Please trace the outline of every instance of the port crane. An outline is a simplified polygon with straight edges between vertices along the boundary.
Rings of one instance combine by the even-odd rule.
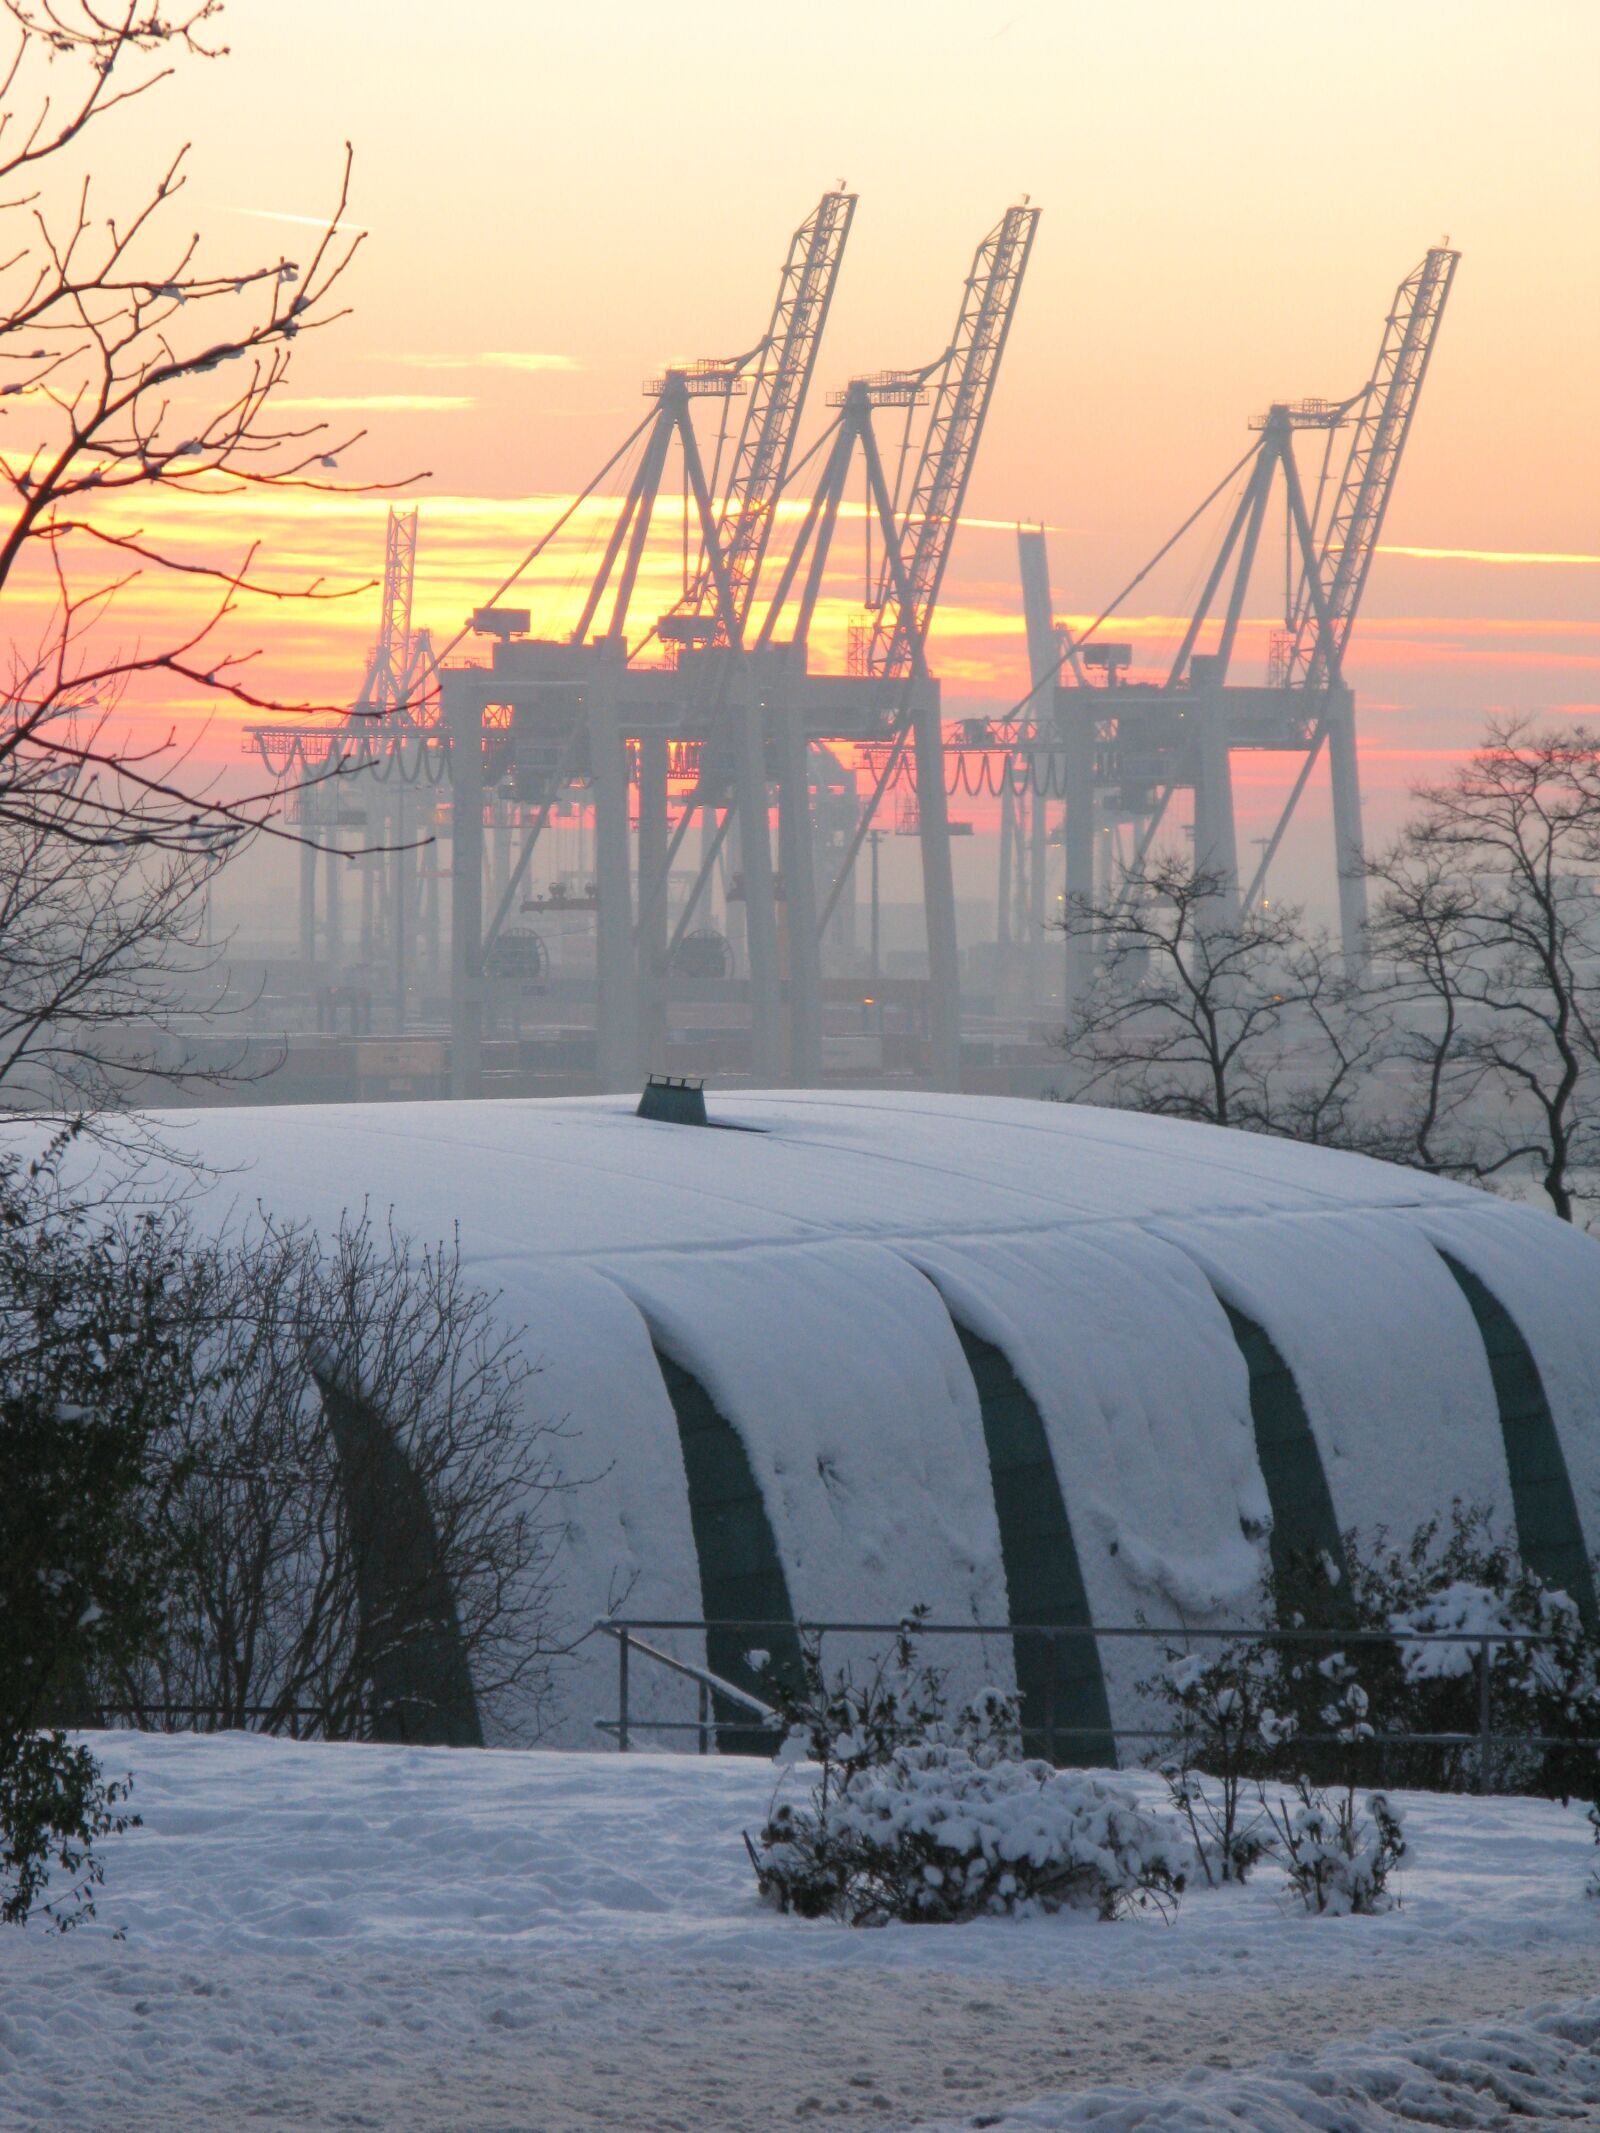
[[[1243,479],[1198,600],[1163,678],[1128,679],[1133,647],[1098,637],[1121,597],[1090,631],[1052,646],[1049,586],[1041,545],[1022,563],[1034,684],[1011,716],[978,739],[978,750],[1006,755],[1026,788],[1065,801],[1066,897],[1081,908],[1097,898],[1095,847],[1109,825],[1132,833],[1127,874],[1138,877],[1175,793],[1192,792],[1195,862],[1217,875],[1229,903],[1240,895],[1231,760],[1240,751],[1277,751],[1300,758],[1287,798],[1244,895],[1247,904],[1262,897],[1273,861],[1324,748],[1329,757],[1341,946],[1352,966],[1364,955],[1366,892],[1353,696],[1344,663],[1460,256],[1445,244],[1431,249],[1395,291],[1371,376],[1349,398],[1276,403],[1252,425],[1255,442],[1208,501]],[[1286,599],[1283,625],[1272,634],[1264,683],[1238,684],[1230,676],[1247,597],[1274,495],[1284,500]],[[1322,465],[1310,494],[1298,468],[1295,441],[1308,431],[1323,438]],[[1085,943],[1069,942],[1068,1000],[1088,978]],[[1349,432],[1342,472],[1333,475],[1334,440]],[[972,770],[957,763],[954,775],[971,783]]]

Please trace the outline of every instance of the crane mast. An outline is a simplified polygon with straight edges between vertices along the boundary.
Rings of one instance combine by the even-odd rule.
[[[1285,677],[1290,683],[1316,688],[1339,678],[1340,664],[1363,591],[1459,257],[1456,251],[1436,246],[1400,285],[1389,314],[1374,373],[1355,404],[1355,427],[1346,466],[1321,549],[1319,572],[1330,629],[1325,633],[1315,614],[1310,585],[1303,577],[1293,616],[1294,639]]]
[[[892,624],[883,619],[893,583],[887,557],[879,581],[879,615],[867,654],[867,672],[893,678],[910,672],[913,644],[923,642],[938,596],[1040,213],[1025,203],[1011,207],[978,247],[964,289],[955,333],[937,368],[938,378],[922,451],[899,536],[912,610],[894,600]]]

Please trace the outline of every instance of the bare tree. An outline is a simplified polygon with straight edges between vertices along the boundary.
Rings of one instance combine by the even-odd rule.
[[[104,842],[85,848],[47,822],[27,823],[0,820],[0,1111],[31,1116],[96,1115],[119,1103],[133,1077],[161,1076],[185,1084],[238,1078],[238,1057],[197,1064],[182,1037],[188,1019],[226,1011],[225,982],[209,932],[206,900],[224,858],[198,852],[157,854]]]
[[[1390,1066],[1395,1100],[1389,1111],[1387,1156],[1433,1173],[1470,1170],[1473,1119],[1485,1078],[1484,1066],[1463,1045],[1464,1005],[1457,982],[1464,935],[1477,900],[1474,884],[1444,864],[1439,853],[1421,854],[1403,837],[1399,844],[1368,863],[1367,872],[1376,889],[1367,929],[1374,991],[1388,1000],[1394,1017]]]
[[[1234,911],[1222,877],[1183,858],[1170,856],[1128,879],[1112,901],[1069,909],[1062,930],[1092,945],[1095,975],[1059,1041],[1067,1058],[1069,1098],[1344,1146],[1358,1141],[1358,1100],[1381,1039],[1381,1026],[1364,1013],[1360,994],[1325,937],[1307,930],[1293,906]]]
[[[1600,1065],[1600,734],[1583,725],[1543,732],[1525,718],[1492,722],[1484,743],[1449,781],[1417,790],[1418,811],[1393,849],[1371,866],[1378,889],[1370,935],[1379,980],[1394,1008],[1409,1071],[1408,1112],[1395,1152],[1428,1168],[1485,1181],[1531,1169],[1561,1219],[1575,1219],[1581,1171],[1596,1160],[1597,1069]]]
[[[0,721],[0,968],[11,982],[0,1012],[0,1087],[14,1077],[21,1102],[102,1105],[126,1064],[128,1022],[169,1020],[174,976],[199,964],[199,913],[214,869],[255,834],[291,836],[283,787],[232,793],[204,777],[161,710],[169,693],[274,714],[333,708],[274,696],[234,633],[242,604],[347,597],[318,579],[281,585],[261,573],[254,544],[200,563],[171,536],[175,518],[263,488],[325,488],[349,443],[273,414],[297,338],[340,317],[334,294],[360,240],[341,226],[349,190],[349,148],[330,221],[305,256],[216,261],[180,219],[187,149],[177,146],[138,188],[104,206],[95,169],[115,151],[122,107],[163,91],[180,68],[216,60],[217,0],[0,0],[0,163],[0,598],[10,619]],[[128,599],[178,591],[176,624],[135,635],[124,618]],[[47,961],[77,926],[86,934],[85,954]],[[138,739],[135,719],[155,720],[153,738]]]
[[[345,1221],[326,1249],[307,1231],[264,1224],[240,1242],[193,1253],[187,1307],[203,1338],[205,1392],[171,1423],[161,1472],[180,1477],[163,1502],[179,1572],[162,1652],[106,1686],[107,1699],[151,1725],[248,1726],[335,1737],[478,1740],[486,1712],[536,1727],[559,1637],[553,1595],[565,1524],[560,1425],[528,1413],[531,1374],[517,1334],[497,1321],[493,1299],[464,1280],[456,1243],[422,1249],[365,1216]]]

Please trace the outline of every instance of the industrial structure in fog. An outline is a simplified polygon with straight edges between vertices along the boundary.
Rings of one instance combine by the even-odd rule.
[[[961,1085],[963,1020],[948,798],[961,791],[999,799],[998,964],[1023,965],[1009,1000],[1035,1015],[1055,988],[1043,979],[1053,851],[1065,848],[1062,897],[1103,903],[1139,874],[1177,794],[1192,794],[1195,861],[1218,876],[1220,906],[1240,895],[1231,765],[1237,750],[1275,750],[1300,759],[1284,808],[1243,897],[1254,902],[1324,745],[1330,756],[1341,932],[1348,956],[1361,956],[1365,909],[1354,705],[1343,662],[1459,256],[1436,247],[1398,289],[1371,379],[1350,399],[1276,404],[1255,425],[1255,442],[1154,560],[1158,563],[1232,484],[1242,483],[1193,615],[1162,679],[1131,677],[1132,648],[1099,634],[1129,590],[1076,637],[1054,622],[1043,530],[1018,533],[1032,687],[1009,716],[945,730],[927,641],[1033,241],[1038,211],[1023,200],[978,245],[949,344],[927,365],[857,378],[829,396],[830,422],[803,452],[797,443],[857,202],[843,188],[827,193],[792,238],[767,331],[746,353],[672,368],[646,388],[652,408],[572,506],[587,500],[630,452],[637,461],[568,634],[539,639],[505,595],[571,509],[471,621],[489,656],[439,657],[411,616],[418,518],[390,512],[381,632],[358,700],[337,727],[256,728],[251,745],[302,789],[301,959],[326,974],[327,1018],[338,1027],[340,965],[363,966],[369,983],[350,1025],[404,1030],[412,993],[447,1025],[450,1092],[483,1093],[485,1044],[537,994],[582,1003],[593,1082],[607,1091],[633,1087],[642,1068],[669,1065],[697,1007],[740,1024],[739,1069],[761,1084],[815,1085],[824,1078],[825,946],[853,930],[858,855],[872,841],[875,941],[878,810],[894,794],[898,829],[918,839],[927,958],[913,1076],[940,1087]],[[865,493],[864,620],[851,630],[845,672],[813,670],[811,633],[853,479]],[[1230,666],[1275,493],[1282,493],[1284,610],[1262,685],[1234,683]],[[682,490],[682,587],[665,612],[638,615],[645,552]],[[575,807],[592,838],[580,879],[534,895],[534,856]],[[552,972],[547,926],[579,922],[593,959]],[[369,848],[358,869],[360,913],[344,911],[342,843]],[[1294,440],[1308,429],[1324,440],[1315,483],[1301,478]],[[1068,942],[1067,1003],[1089,974],[1082,942]],[[808,498],[790,505],[791,538],[775,542],[780,510],[810,468]],[[1342,473],[1333,472],[1334,442],[1351,430]],[[731,943],[710,921],[717,887]]]
[[[440,704],[453,764],[452,1079],[455,1094],[478,1094],[485,989],[496,940],[550,811],[574,777],[589,779],[594,816],[599,1086],[624,1089],[637,1079],[644,1025],[661,1030],[673,952],[693,920],[719,845],[736,821],[748,954],[751,1071],[758,1081],[816,1081],[821,1068],[820,926],[838,891],[815,880],[810,746],[884,747],[892,764],[909,748],[924,775],[920,835],[929,956],[929,1072],[941,1087],[959,1081],[960,997],[938,694],[925,644],[1031,247],[1038,210],[1014,206],[977,248],[951,342],[931,364],[856,380],[836,398],[831,451],[804,523],[758,623],[759,579],[851,221],[853,197],[831,192],[794,237],[769,331],[749,356],[670,370],[656,384],[644,453],[569,641],[519,639],[525,611],[483,610],[477,626],[499,638],[488,667],[445,667]],[[844,675],[811,672],[807,645],[851,460],[862,458],[882,557],[870,621]],[[681,456],[702,562],[674,609],[631,641],[628,628],[644,546],[673,447]],[[498,754],[519,798],[535,810],[501,905],[485,927],[480,909],[482,782]],[[720,513],[692,419],[697,402],[729,403],[744,391],[746,408]],[[891,486],[873,420],[878,409],[929,409],[921,448]],[[669,872],[695,815],[718,818],[687,898],[669,932]],[[636,741],[639,806],[637,897],[629,840],[629,740]],[[669,835],[667,778],[675,752],[694,780]],[[873,793],[840,863],[851,870],[877,801]],[[780,861],[774,868],[768,812],[776,792]],[[638,655],[653,638],[670,656],[649,666]]]
[[[1458,252],[1438,246],[1399,284],[1371,377],[1349,400],[1274,404],[1254,425],[1257,441],[1200,508],[1203,512],[1245,468],[1249,470],[1190,620],[1162,681],[1130,682],[1133,646],[1056,630],[1043,530],[1018,532],[1032,689],[1014,717],[980,738],[1001,756],[1000,939],[1043,927],[1048,799],[1064,801],[1065,896],[1077,908],[1114,901],[1119,881],[1138,876],[1176,793],[1192,792],[1195,864],[1217,875],[1224,898],[1238,899],[1240,884],[1231,761],[1237,751],[1277,751],[1301,758],[1287,797],[1242,900],[1254,905],[1324,745],[1330,760],[1340,939],[1347,958],[1361,958],[1366,919],[1366,889],[1353,696],[1342,666],[1457,264]],[[1228,678],[1272,497],[1282,479],[1285,613],[1272,637],[1264,685],[1239,685]],[[1309,500],[1297,467],[1293,439],[1308,429],[1324,438],[1321,468]],[[1068,1001],[1086,977],[1084,941],[1069,939]],[[1347,426],[1352,433],[1341,476],[1331,479],[1334,436]],[[1164,555],[1201,514],[1197,511],[1161,551]]]
[[[361,701],[338,732],[258,728],[253,742],[279,774],[326,774],[304,798],[308,831],[336,821],[357,772],[369,842],[405,843],[407,792],[450,777],[450,1011],[452,1091],[478,1094],[486,1014],[498,986],[527,976],[511,916],[553,812],[576,786],[586,787],[593,817],[594,1009],[599,1085],[625,1088],[663,1038],[668,992],[697,982],[678,959],[723,846],[736,836],[735,895],[747,933],[750,1070],[761,1080],[815,1081],[821,1075],[821,932],[854,876],[855,860],[900,759],[909,753],[929,797],[918,818],[928,945],[927,1067],[941,1086],[960,1078],[960,983],[937,686],[927,663],[927,638],[1030,252],[1039,212],[1023,201],[977,247],[950,342],[929,364],[856,379],[834,397],[822,478],[763,612],[760,584],[855,206],[854,195],[830,191],[792,239],[768,331],[747,354],[672,369],[648,388],[655,409],[625,446],[645,445],[573,631],[561,640],[529,639],[527,610],[486,606],[472,626],[496,642],[489,663],[444,662],[437,699]],[[811,672],[807,641],[839,523],[845,480],[857,458],[864,468],[878,567],[844,675]],[[629,635],[641,564],[673,452],[692,505],[698,560],[673,608]],[[387,932],[399,1022],[424,906],[402,851],[385,853]],[[813,787],[824,805],[841,784],[831,743],[881,755],[873,789],[842,837],[819,839]],[[484,804],[505,788],[522,817],[520,846],[486,918],[483,894]],[[707,825],[693,886],[674,912],[671,871],[694,819]],[[708,470],[693,414],[707,400],[721,409],[719,452]],[[906,414],[892,480],[874,421],[884,407]],[[315,950],[314,860],[302,871],[302,942]],[[394,574],[409,567],[391,544],[385,618],[399,604]],[[675,826],[668,823],[673,768],[687,786]],[[719,488],[732,404],[745,409]],[[338,896],[330,874],[324,939],[334,938]],[[630,839],[631,787],[638,786],[637,865]],[[776,794],[780,853],[774,866],[768,814]],[[915,413],[927,409],[920,449],[911,443]],[[834,872],[817,880],[818,845]]]

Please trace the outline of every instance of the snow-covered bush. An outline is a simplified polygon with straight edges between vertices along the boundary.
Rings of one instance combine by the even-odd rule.
[[[1367,1538],[1353,1530],[1344,1536],[1344,1565],[1309,1559],[1273,1581],[1274,1612],[1284,1626],[1325,1624],[1353,1634],[1335,1656],[1295,1643],[1282,1647],[1282,1704],[1306,1734],[1335,1733],[1334,1746],[1306,1752],[1307,1763],[1333,1782],[1372,1780],[1457,1791],[1480,1783],[1478,1745],[1484,1644],[1423,1641],[1448,1632],[1487,1639],[1490,1701],[1497,1746],[1495,1778],[1509,1788],[1559,1797],[1593,1797],[1600,1788],[1600,1761],[1581,1741],[1600,1736],[1600,1641],[1568,1594],[1551,1590],[1494,1531],[1488,1511],[1455,1504],[1447,1532],[1436,1519],[1420,1527],[1407,1545],[1392,1543],[1381,1528]],[[1459,1744],[1363,1746],[1378,1735],[1459,1735]],[[1338,1676],[1338,1711],[1329,1716],[1330,1666]],[[1548,1745],[1516,1747],[1508,1736],[1541,1737]],[[1496,1641],[1533,1633],[1541,1643]],[[1358,1714],[1350,1708],[1357,1688],[1366,1705]]]
[[[1125,1790],[1088,1773],[1056,1770],[1038,1760],[980,1762],[959,1746],[931,1743],[895,1748],[886,1763],[862,1772],[828,1803],[776,1804],[753,1853],[762,1895],[782,1910],[854,1924],[960,1922],[981,1916],[1086,1909],[1107,1920],[1139,1908],[1175,1906],[1190,1863],[1190,1847],[1175,1824],[1142,1810]]]
[[[1401,1810],[1384,1792],[1370,1793],[1363,1813],[1357,1806],[1354,1786],[1332,1795],[1301,1777],[1289,1796],[1280,1796],[1267,1807],[1285,1856],[1289,1884],[1310,1913],[1330,1915],[1374,1914],[1389,1910],[1397,1900],[1388,1887],[1391,1875],[1409,1853]]]
[[[785,1731],[782,1760],[809,1759],[820,1767],[823,1804],[862,1771],[885,1764],[896,1747],[934,1740],[960,1744],[979,1761],[1020,1753],[1019,1698],[994,1690],[984,1690],[952,1718],[948,1713],[947,1671],[922,1660],[915,1646],[929,1610],[921,1605],[902,1620],[890,1649],[878,1655],[860,1680],[847,1662],[830,1674],[823,1665],[820,1638],[802,1636],[798,1668],[775,1669],[763,1651],[746,1655]]]
[[[1279,1697],[1277,1656],[1265,1644],[1240,1639],[1208,1655],[1167,1648],[1160,1672],[1139,1685],[1140,1693],[1163,1708],[1167,1728],[1149,1759],[1166,1779],[1172,1804],[1186,1823],[1208,1884],[1242,1880],[1274,1843],[1273,1828],[1259,1794],[1259,1780],[1279,1769],[1294,1732],[1293,1722],[1274,1709]]]
[[[815,1641],[805,1641],[799,1681],[770,1681],[769,1690],[789,1731],[780,1761],[813,1760],[819,1773],[805,1801],[776,1800],[756,1842],[746,1840],[762,1896],[781,1910],[853,1924],[957,1922],[983,1916],[1085,1908],[1108,1920],[1138,1907],[1174,1907],[1192,1862],[1192,1848],[1177,1823],[1144,1811],[1127,1791],[1103,1779],[1020,1757],[1017,1697],[991,1688],[950,1712],[944,1671],[920,1662],[914,1643],[925,1609],[903,1622],[893,1647],[858,1682],[848,1668],[827,1677]]]

